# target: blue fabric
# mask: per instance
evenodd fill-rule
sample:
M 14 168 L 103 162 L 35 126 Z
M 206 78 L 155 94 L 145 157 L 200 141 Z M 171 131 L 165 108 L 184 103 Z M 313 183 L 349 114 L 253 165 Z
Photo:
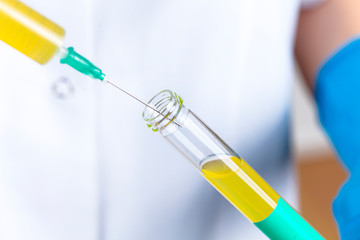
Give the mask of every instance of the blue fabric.
M 354 39 L 338 51 L 323 65 L 318 74 L 315 92 L 315 96 L 318 106 L 319 116 L 321 123 L 331 140 L 340 158 L 348 170 L 350 176 L 340 190 L 333 204 L 333 210 L 340 231 L 341 239 L 348 240 L 360 239 L 360 39 Z

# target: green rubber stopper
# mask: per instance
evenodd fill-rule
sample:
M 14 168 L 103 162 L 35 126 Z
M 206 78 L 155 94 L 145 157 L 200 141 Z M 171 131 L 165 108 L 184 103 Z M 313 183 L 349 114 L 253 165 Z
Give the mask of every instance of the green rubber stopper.
M 76 70 L 82 73 L 95 79 L 104 80 L 105 76 L 105 74 L 101 72 L 103 71 L 97 67 L 92 63 L 84 57 L 76 52 L 75 51 L 73 47 L 69 47 L 68 49 L 68 53 L 64 58 L 60 59 L 60 63 L 69 65 L 70 66 Z
M 308 223 L 290 206 L 280 197 L 276 207 L 270 215 L 262 221 L 254 223 L 269 239 L 284 240 L 324 240 L 324 238 Z

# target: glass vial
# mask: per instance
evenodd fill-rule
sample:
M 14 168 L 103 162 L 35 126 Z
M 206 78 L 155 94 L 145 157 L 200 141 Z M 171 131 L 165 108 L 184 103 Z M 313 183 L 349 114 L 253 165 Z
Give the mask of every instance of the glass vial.
M 183 104 L 183 100 L 175 93 L 165 89 L 153 97 L 149 102 L 157 111 L 146 107 L 143 113 L 143 117 L 147 124 L 153 131 L 158 132 L 195 166 L 204 177 L 210 183 L 228 200 L 241 212 L 271 239 L 323 239 L 311 226 L 278 195 L 260 175 L 259 175 L 239 156 L 214 132 L 190 110 Z

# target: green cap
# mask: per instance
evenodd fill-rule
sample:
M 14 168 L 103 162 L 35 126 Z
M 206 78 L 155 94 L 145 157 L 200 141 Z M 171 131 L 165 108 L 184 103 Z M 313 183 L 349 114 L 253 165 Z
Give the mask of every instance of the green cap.
M 262 221 L 253 223 L 270 239 L 283 240 L 324 240 L 324 238 L 305 220 L 289 205 L 280 197 L 276 207 L 270 215 Z
M 68 54 L 59 61 L 63 64 L 66 64 L 70 66 L 76 70 L 82 73 L 95 79 L 104 80 L 105 76 L 105 74 L 101 72 L 103 71 L 97 67 L 92 63 L 84 57 L 76 52 L 75 51 L 73 47 L 70 47 L 66 50 L 68 50 Z

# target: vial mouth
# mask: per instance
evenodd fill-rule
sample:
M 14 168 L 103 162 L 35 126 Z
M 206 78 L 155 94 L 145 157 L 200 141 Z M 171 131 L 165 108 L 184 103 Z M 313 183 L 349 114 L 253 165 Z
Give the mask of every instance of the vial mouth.
M 163 90 L 150 99 L 148 104 L 155 109 L 151 109 L 150 107 L 145 107 L 142 114 L 143 118 L 146 122 L 147 126 L 154 131 L 160 131 L 164 129 L 172 123 L 176 123 L 175 120 L 183 105 L 183 101 L 180 96 L 173 92 L 169 90 Z

